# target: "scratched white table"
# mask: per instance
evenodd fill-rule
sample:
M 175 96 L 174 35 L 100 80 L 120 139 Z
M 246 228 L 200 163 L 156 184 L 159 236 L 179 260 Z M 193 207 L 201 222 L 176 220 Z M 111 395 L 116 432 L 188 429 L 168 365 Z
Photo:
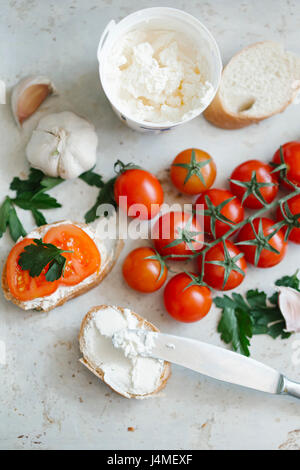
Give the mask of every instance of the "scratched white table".
M 201 322 L 191 325 L 176 323 L 164 311 L 161 292 L 146 297 L 128 290 L 122 279 L 119 263 L 109 277 L 96 289 L 47 315 L 21 311 L 0 296 L 0 340 L 6 343 L 6 365 L 0 365 L 0 448 L 19 449 L 163 449 L 300 449 L 300 402 L 292 399 L 266 395 L 215 382 L 175 366 L 167 388 L 158 398 L 144 401 L 128 401 L 113 393 L 78 363 L 79 353 L 77 338 L 80 322 L 89 307 L 102 303 L 112 303 L 130 307 L 156 324 L 165 332 L 188 336 L 223 346 L 216 331 L 219 314 L 216 308 Z M 180 150 L 193 146 L 207 149 L 215 158 L 219 169 L 217 184 L 224 185 L 230 171 L 243 160 L 251 157 L 268 161 L 277 147 L 284 142 L 300 137 L 299 106 L 292 106 L 283 114 L 249 128 L 231 132 L 214 128 L 201 117 L 172 132 L 157 136 L 140 135 L 124 127 L 114 115 L 99 85 L 96 51 L 101 32 L 110 19 L 119 19 L 140 8 L 162 5 L 159 1 L 88 0 L 40 1 L 1 0 L 0 38 L 1 50 L 1 79 L 6 82 L 8 89 L 22 76 L 32 73 L 43 73 L 53 79 L 62 97 L 69 101 L 75 110 L 93 121 L 99 135 L 99 154 L 97 170 L 107 177 L 111 175 L 113 162 L 118 158 L 139 163 L 160 175 Z M 300 55 L 300 1 L 203 1 L 165 0 L 164 5 L 184 9 L 193 14 L 206 24 L 218 41 L 224 62 L 243 46 L 265 39 L 277 39 Z M 26 174 L 27 168 L 24 152 L 24 142 L 12 119 L 9 105 L 2 105 L 0 133 L 1 150 L 0 177 L 1 200 L 7 194 L 9 183 L 14 175 Z M 297 336 L 285 341 L 262 336 L 253 338 L 251 350 L 253 357 L 281 370 L 292 378 L 300 380 L 300 366 L 292 363 L 293 346 Z M 64 183 L 53 192 L 63 204 L 63 208 L 47 212 L 49 222 L 68 217 L 83 221 L 83 214 L 95 199 L 97 191 L 80 181 Z M 277 267 L 269 271 L 251 269 L 239 292 L 260 286 L 271 292 L 273 283 L 280 275 L 293 273 L 299 265 L 299 248 L 291 244 L 286 259 Z M 6 234 L 0 242 L 1 269 L 12 243 Z M 34 226 L 31 218 L 22 211 L 21 217 L 28 231 Z M 135 243 L 128 241 L 120 261 Z

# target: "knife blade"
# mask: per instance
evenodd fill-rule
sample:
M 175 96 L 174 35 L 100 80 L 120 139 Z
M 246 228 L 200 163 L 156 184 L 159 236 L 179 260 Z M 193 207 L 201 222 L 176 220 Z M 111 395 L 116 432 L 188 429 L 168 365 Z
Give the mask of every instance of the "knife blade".
M 147 332 L 147 344 L 151 344 L 151 349 L 143 351 L 142 355 L 168 361 L 193 370 L 209 377 L 225 382 L 273 394 L 289 393 L 296 397 L 300 398 L 300 385 L 294 383 L 289 381 L 280 373 L 276 370 L 262 363 L 234 352 L 219 347 L 196 340 L 167 334 L 151 332 Z M 293 384 L 292 394 L 288 389 L 288 385 Z

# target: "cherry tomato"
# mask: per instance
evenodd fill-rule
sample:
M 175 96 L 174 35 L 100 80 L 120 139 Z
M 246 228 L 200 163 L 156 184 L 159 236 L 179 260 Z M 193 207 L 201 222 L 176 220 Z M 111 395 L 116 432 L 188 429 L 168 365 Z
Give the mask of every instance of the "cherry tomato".
M 294 184 L 299 187 L 300 185 L 300 142 L 294 141 L 290 141 L 292 142 L 285 143 L 282 147 L 283 158 L 284 162 L 287 166 L 287 170 L 286 177 Z M 281 153 L 279 148 L 274 155 L 273 162 L 278 165 L 282 164 L 281 157 Z M 285 182 L 283 182 L 284 186 L 291 188 L 292 186 Z
M 55 292 L 58 287 L 58 281 L 50 282 L 46 281 L 45 274 L 47 273 L 48 267 L 45 268 L 40 275 L 36 277 L 31 277 L 28 272 L 30 271 L 22 270 L 19 264 L 18 265 L 20 255 L 24 250 L 25 247 L 34 243 L 33 239 L 25 238 L 13 247 L 8 257 L 6 267 L 6 273 L 9 290 L 15 298 L 21 301 L 27 301 L 50 295 Z
M 267 241 L 267 237 L 274 232 L 274 221 L 268 218 L 255 218 L 253 222 L 255 233 L 258 234 L 260 242 L 260 248 L 252 245 L 243 245 L 242 242 L 250 240 L 255 240 L 256 238 L 250 223 L 247 223 L 240 231 L 237 239 L 241 248 L 245 255 L 247 261 L 252 264 L 255 264 L 256 249 L 262 249 L 256 265 L 262 268 L 268 268 L 277 265 L 282 260 L 285 255 L 287 247 L 287 244 L 284 240 L 284 234 L 282 230 L 280 230 Z M 269 245 L 279 252 L 278 254 L 267 249 Z
M 212 297 L 210 289 L 208 287 L 200 285 L 194 285 L 187 287 L 192 281 L 191 277 L 185 273 L 179 273 L 172 278 L 167 284 L 164 291 L 164 301 L 166 309 L 172 317 L 179 321 L 188 323 L 198 321 L 207 315 L 212 305 Z
M 62 249 L 73 251 L 73 253 L 65 253 L 62 255 L 66 257 L 67 262 L 63 277 L 59 280 L 60 284 L 67 285 L 76 285 L 94 273 L 99 271 L 101 264 L 101 257 L 98 249 L 95 243 L 89 235 L 83 230 L 77 226 L 70 224 L 64 224 L 51 228 L 45 235 L 43 241 L 46 243 L 50 243 Z
M 268 164 L 255 160 L 249 160 L 238 166 L 233 172 L 230 179 L 230 186 L 232 193 L 238 197 L 242 201 L 247 189 L 249 194 L 244 201 L 243 205 L 248 208 L 255 209 L 262 208 L 263 206 L 259 199 L 263 200 L 267 203 L 271 203 L 275 198 L 278 192 L 278 182 L 276 174 L 271 172 L 275 169 Z M 240 186 L 239 184 L 233 182 L 232 179 L 241 183 L 247 183 L 247 187 Z
M 294 218 L 299 225 L 298 227 L 292 228 L 289 234 L 288 239 L 294 242 L 295 243 L 300 244 L 300 199 L 300 195 L 297 195 L 287 201 L 283 206 L 283 208 L 285 215 L 289 217 L 288 218 L 296 216 L 299 216 Z M 279 221 L 284 220 L 284 218 L 281 210 L 278 206 L 277 213 L 277 220 Z M 291 213 L 287 213 L 286 206 L 287 206 L 290 212 Z M 287 229 L 285 228 L 283 229 L 284 233 L 285 233 Z
M 156 259 L 145 259 L 148 257 L 152 257 L 156 256 L 156 252 L 152 248 L 142 247 L 134 250 L 129 253 L 126 258 L 123 265 L 123 275 L 125 280 L 130 287 L 140 292 L 148 293 L 153 292 L 161 288 L 166 279 L 168 270 L 165 265 L 161 266 L 160 262 Z
M 178 154 L 173 161 L 171 168 L 171 179 L 173 183 L 181 192 L 195 195 L 210 188 L 214 183 L 216 176 L 216 166 L 211 156 L 205 151 L 198 149 L 187 149 Z
M 129 216 L 143 220 L 153 218 L 158 214 L 164 199 L 163 189 L 160 183 L 156 177 L 147 171 L 140 169 L 130 169 L 122 172 L 117 178 L 114 187 L 114 194 L 116 202 Z M 121 197 L 127 197 L 127 203 L 121 199 Z
M 222 189 L 209 189 L 209 190 L 201 194 L 196 201 L 196 205 L 204 205 L 203 210 L 210 210 L 206 201 L 208 199 L 213 207 L 213 211 L 227 200 L 234 198 L 225 205 L 219 209 L 220 216 L 218 216 L 231 222 L 231 225 L 219 219 L 215 218 L 211 215 L 204 215 L 204 226 L 205 232 L 217 238 L 222 236 L 235 225 L 241 222 L 244 218 L 244 210 L 239 199 L 230 192 Z
M 204 281 L 210 286 L 219 290 L 228 290 L 233 289 L 240 285 L 244 279 L 247 268 L 247 265 L 244 257 L 240 250 L 230 241 L 226 240 L 226 253 L 224 248 L 224 244 L 220 242 L 208 250 L 205 256 Z M 224 262 L 228 265 L 229 276 L 225 284 L 224 283 L 225 268 L 215 263 Z M 200 255 L 197 260 L 200 271 L 202 268 L 202 259 Z
M 203 244 L 203 230 L 201 226 L 197 221 L 197 217 L 185 212 L 169 212 L 161 216 L 154 225 L 152 232 L 152 237 L 156 249 L 161 255 L 166 256 L 173 255 L 175 260 L 184 260 L 187 258 L 182 255 L 189 255 L 196 251 L 202 250 Z M 174 256 L 179 255 L 177 258 Z

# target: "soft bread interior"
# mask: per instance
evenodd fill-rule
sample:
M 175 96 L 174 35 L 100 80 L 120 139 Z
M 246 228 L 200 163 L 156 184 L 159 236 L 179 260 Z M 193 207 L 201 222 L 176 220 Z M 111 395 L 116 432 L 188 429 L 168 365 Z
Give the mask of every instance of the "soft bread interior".
M 114 348 L 111 337 L 113 333 L 123 328 L 141 328 L 152 331 L 158 331 L 156 327 L 135 313 L 128 309 L 103 305 L 93 308 L 85 317 L 82 323 L 79 338 L 80 347 L 83 357 L 80 361 L 99 378 L 105 382 L 108 386 L 121 395 L 127 398 L 146 398 L 155 394 L 165 386 L 170 374 L 170 364 L 166 362 L 144 357 L 138 357 L 133 360 L 125 356 L 123 351 Z
M 243 116 L 259 118 L 279 112 L 295 97 L 300 86 L 300 60 L 296 55 L 285 51 L 282 45 L 268 40 L 267 42 L 259 43 L 244 49 L 233 58 L 225 68 L 223 74 L 219 93 L 225 109 L 230 113 L 243 115 Z

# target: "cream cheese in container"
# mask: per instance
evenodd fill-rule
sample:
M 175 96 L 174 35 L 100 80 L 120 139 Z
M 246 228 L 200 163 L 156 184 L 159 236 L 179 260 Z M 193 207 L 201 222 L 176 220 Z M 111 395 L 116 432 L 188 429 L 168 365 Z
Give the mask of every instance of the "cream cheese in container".
M 126 17 L 117 24 L 112 20 L 106 27 L 100 40 L 98 50 L 99 70 L 102 87 L 113 109 L 120 119 L 133 129 L 142 132 L 161 132 L 171 129 L 200 115 L 214 98 L 220 82 L 222 67 L 219 49 L 213 37 L 203 24 L 192 16 L 180 10 L 161 7 L 163 8 L 150 8 L 138 11 Z

